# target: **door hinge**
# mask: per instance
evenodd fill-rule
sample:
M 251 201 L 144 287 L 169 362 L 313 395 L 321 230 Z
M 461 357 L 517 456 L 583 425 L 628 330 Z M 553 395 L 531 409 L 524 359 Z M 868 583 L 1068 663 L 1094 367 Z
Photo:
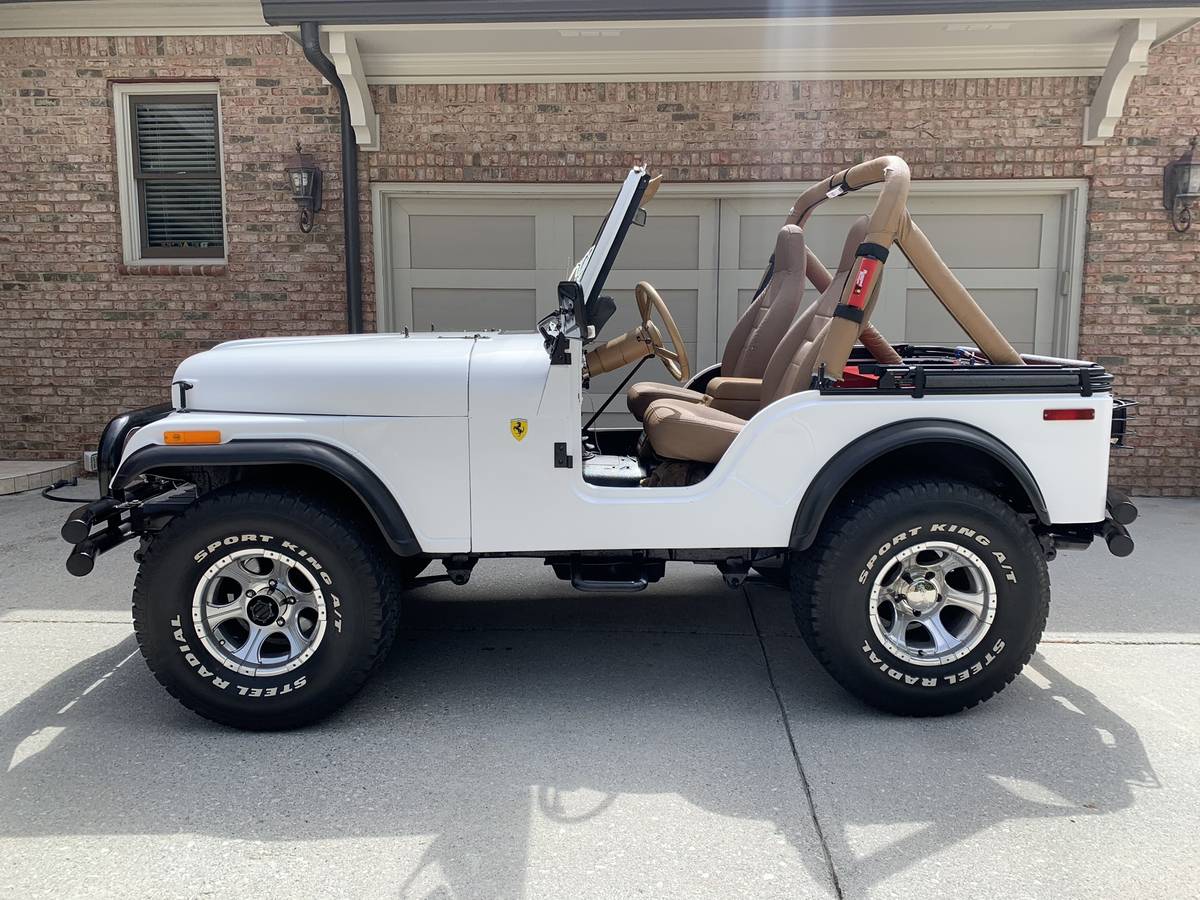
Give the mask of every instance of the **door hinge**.
M 573 468 L 573 458 L 567 454 L 567 444 L 564 442 L 556 442 L 554 445 L 554 468 Z

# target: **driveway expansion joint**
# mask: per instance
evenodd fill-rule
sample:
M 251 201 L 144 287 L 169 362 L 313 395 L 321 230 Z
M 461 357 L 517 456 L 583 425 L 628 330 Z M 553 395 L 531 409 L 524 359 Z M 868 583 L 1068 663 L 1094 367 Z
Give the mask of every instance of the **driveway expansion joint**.
M 757 622 L 749 592 L 743 589 L 742 593 L 745 598 L 750 617 L 754 627 L 769 683 L 777 704 L 787 739 L 813 825 L 835 896 L 838 900 L 842 900 L 844 895 L 827 840 L 816 810 L 811 786 L 797 748 L 789 717 L 775 678 L 763 636 Z

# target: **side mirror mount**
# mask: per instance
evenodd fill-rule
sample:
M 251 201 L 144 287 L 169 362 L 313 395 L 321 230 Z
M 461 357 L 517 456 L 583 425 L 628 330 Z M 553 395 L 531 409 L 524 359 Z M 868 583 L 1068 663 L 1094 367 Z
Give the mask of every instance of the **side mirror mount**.
M 563 328 L 568 337 L 586 338 L 588 321 L 587 316 L 587 308 L 582 287 L 574 281 L 567 280 L 559 283 L 558 290 L 559 309 L 564 316 L 569 319 L 573 328 Z

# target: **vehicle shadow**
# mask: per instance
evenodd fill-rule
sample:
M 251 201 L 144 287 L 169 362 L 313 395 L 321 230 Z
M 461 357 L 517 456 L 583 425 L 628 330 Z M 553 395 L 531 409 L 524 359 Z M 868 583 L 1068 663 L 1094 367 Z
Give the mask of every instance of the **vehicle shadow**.
M 496 626 L 507 613 L 488 603 L 425 604 L 365 693 L 344 712 L 311 729 L 267 735 L 236 732 L 205 722 L 170 699 L 142 665 L 132 636 L 65 671 L 0 716 L 0 837 L 193 833 L 269 842 L 423 835 L 422 848 L 390 868 L 408 873 L 386 892 L 406 897 L 519 896 L 529 883 L 533 838 L 577 829 L 599 857 L 614 856 L 651 892 L 671 866 L 724 865 L 716 845 L 668 846 L 680 836 L 670 828 L 621 834 L 640 797 L 676 798 L 680 808 L 766 825 L 805 866 L 811 883 L 828 885 L 827 871 L 779 717 L 757 634 L 750 632 L 696 633 L 682 609 L 675 628 L 631 626 L 628 614 L 612 606 L 606 622 L 590 603 L 560 595 L 518 603 L 519 627 Z M 853 804 L 816 802 L 836 862 L 853 856 L 843 837 L 848 826 L 920 820 L 931 825 L 857 864 L 869 884 L 974 832 L 1015 817 L 1108 813 L 1132 803 L 1131 787 L 1156 782 L 1136 731 L 1041 659 L 1035 667 L 1054 684 L 1053 693 L 1021 678 L 984 718 L 974 713 L 940 722 L 937 736 L 913 734 L 913 723 L 874 714 L 839 693 L 791 635 L 767 636 L 775 679 L 793 720 L 802 760 L 821 778 L 838 758 L 842 776 L 875 787 Z M 926 766 L 903 773 L 901 785 L 878 786 L 873 778 L 883 754 L 862 737 L 896 729 L 952 770 L 934 778 Z M 558 629 L 574 601 L 591 611 L 590 630 Z M 970 753 L 998 733 L 1004 734 L 1004 753 Z M 731 620 L 746 598 L 728 591 Z M 952 735 L 963 760 L 955 764 L 949 750 Z M 844 750 L 846 739 L 860 741 L 852 758 Z

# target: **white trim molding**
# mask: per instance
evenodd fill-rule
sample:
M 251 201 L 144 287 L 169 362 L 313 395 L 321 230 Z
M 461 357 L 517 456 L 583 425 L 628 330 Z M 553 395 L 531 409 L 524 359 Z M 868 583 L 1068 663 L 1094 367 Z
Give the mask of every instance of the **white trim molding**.
M 328 35 L 328 51 L 337 71 L 346 93 L 351 122 L 360 150 L 378 151 L 380 138 L 379 117 L 374 109 L 356 39 L 352 33 L 334 31 Z
M 123 262 L 127 265 L 226 265 L 228 253 L 228 239 L 225 196 L 226 192 L 219 86 L 216 81 L 167 83 L 160 82 L 118 83 L 113 85 L 114 130 L 120 218 L 122 237 Z M 142 257 L 141 252 L 141 229 L 137 182 L 134 174 L 133 143 L 128 100 L 132 95 L 197 94 L 211 95 L 216 98 L 217 120 L 217 144 L 222 206 L 222 239 L 225 250 L 221 257 Z
M 1127 94 L 1134 78 L 1147 72 L 1148 55 L 1157 35 L 1157 21 L 1150 19 L 1133 19 L 1125 22 L 1122 26 L 1092 103 L 1085 109 L 1083 145 L 1099 145 L 1114 134 L 1115 127 L 1123 113 Z
M 265 22 L 259 0 L 190 0 L 186 3 L 166 2 L 149 3 L 144 0 L 94 0 L 65 4 L 59 0 L 41 0 L 37 2 L 4 3 L 0 23 L 0 37 L 228 35 L 275 34 L 279 31 Z

